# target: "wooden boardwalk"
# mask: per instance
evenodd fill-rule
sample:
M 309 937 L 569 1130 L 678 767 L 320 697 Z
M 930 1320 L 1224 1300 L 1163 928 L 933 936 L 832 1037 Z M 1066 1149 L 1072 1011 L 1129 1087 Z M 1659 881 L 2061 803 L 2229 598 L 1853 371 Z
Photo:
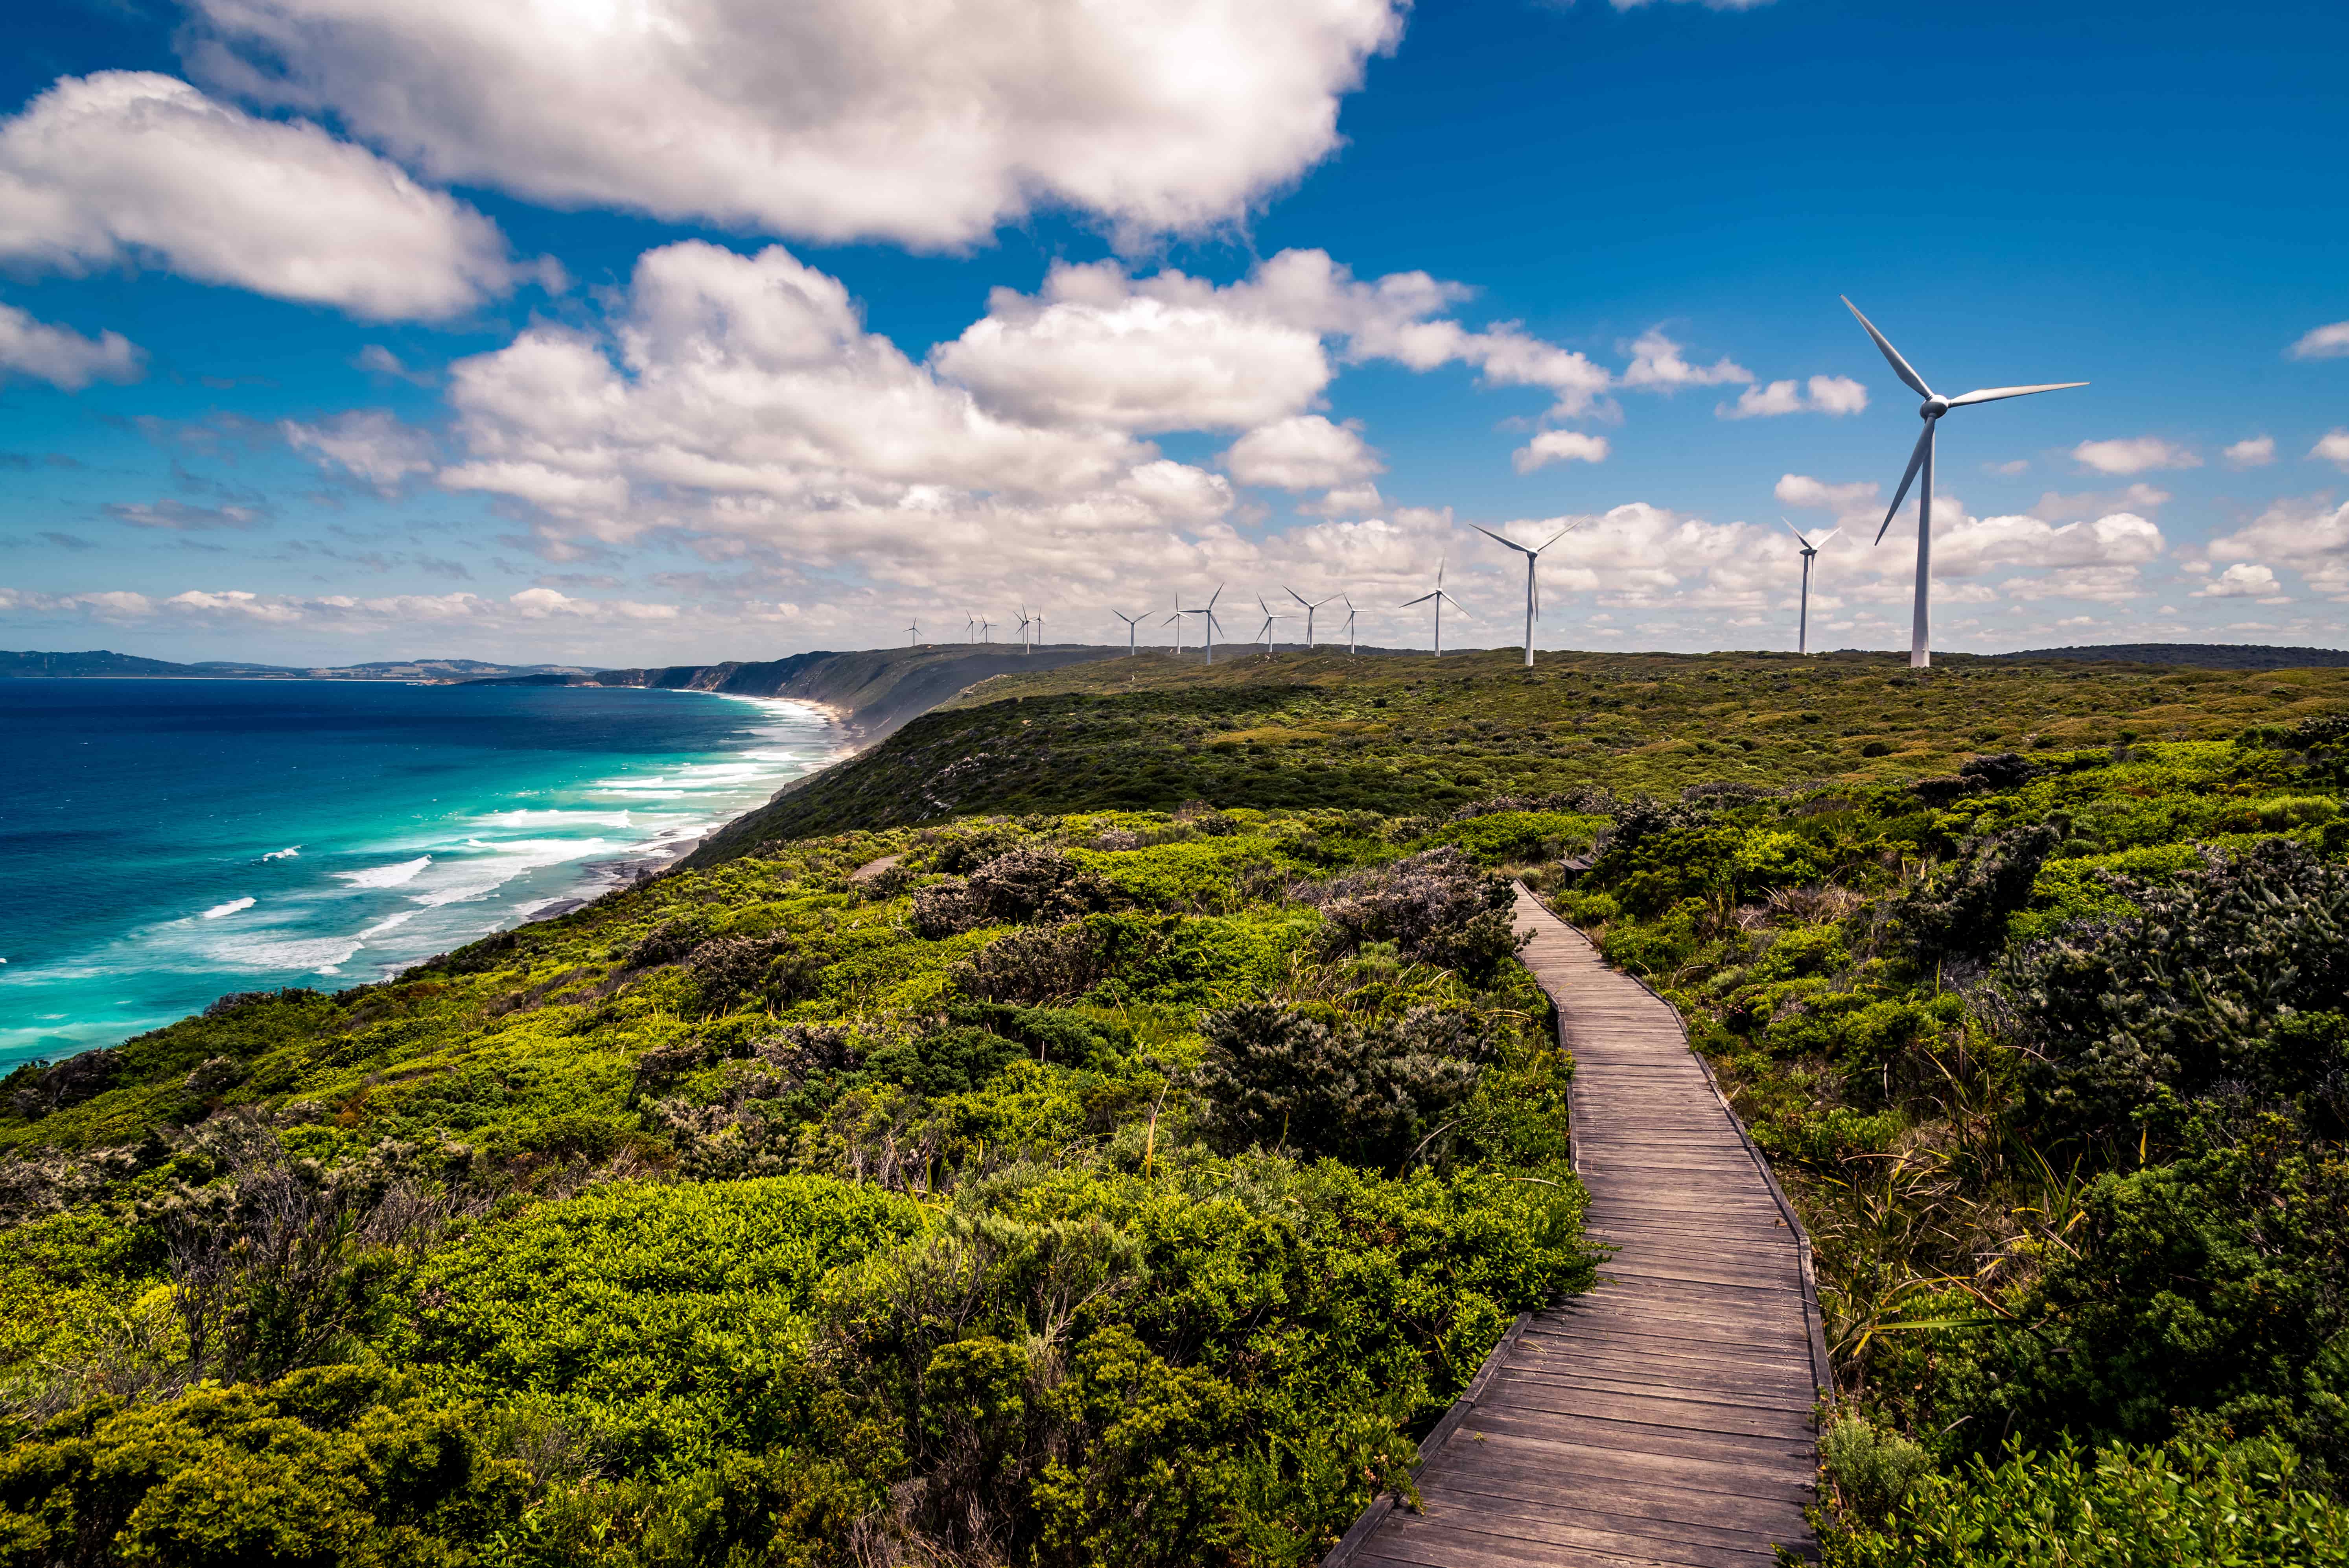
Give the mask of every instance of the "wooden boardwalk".
M 1520 1320 L 1421 1450 L 1422 1512 L 1376 1504 L 1327 1560 L 1354 1568 L 1498 1568 L 1517 1563 L 1768 1568 L 1776 1544 L 1813 1552 L 1802 1510 L 1813 1500 L 1816 1445 L 1811 1411 L 1827 1374 L 1806 1246 L 1781 1194 L 1690 1048 L 1674 1011 L 1635 981 L 1606 967 L 1588 941 L 1519 888 L 1518 924 L 1535 932 L 1523 958 L 1557 1005 L 1561 1037 L 1576 1060 L 1570 1103 L 1574 1159 L 1590 1195 L 1589 1236 L 1615 1251 L 1593 1293 Z

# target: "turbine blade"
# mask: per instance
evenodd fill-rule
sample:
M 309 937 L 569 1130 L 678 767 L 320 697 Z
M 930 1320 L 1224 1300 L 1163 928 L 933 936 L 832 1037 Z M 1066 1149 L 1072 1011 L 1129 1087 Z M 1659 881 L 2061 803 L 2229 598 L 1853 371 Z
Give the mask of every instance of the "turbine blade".
M 2064 383 L 1985 389 L 1969 392 L 1949 400 L 1951 407 L 1980 403 L 2057 389 L 2064 389 L 2089 385 L 2084 382 Z
M 1933 435 L 1933 421 L 1928 421 L 1919 441 L 1913 450 L 1911 457 L 1875 542 L 1879 543 L 1909 493 L 1909 488 L 1924 461 Z
M 1818 536 L 1812 545 L 1814 551 L 1842 531 L 1839 525 L 1829 529 Z
M 1208 613 L 1212 614 L 1213 609 L 1225 585 L 1219 583 L 1217 589 L 1211 597 L 1206 608 Z
M 1814 548 L 1810 541 L 1786 519 L 1782 515 L 1781 522 L 1797 540 L 1806 551 Z
M 1538 556 L 1567 535 L 1575 531 L 1584 525 L 1582 522 L 1576 522 L 1560 530 L 1530 554 Z
M 1873 340 L 1895 372 L 1904 383 L 1921 396 L 1930 399 L 1934 396 L 1930 388 L 1890 343 L 1847 297 L 1839 296 Z
M 1511 549 L 1522 554 L 1533 554 L 1526 547 L 1480 525 L 1471 525 L 1475 530 Z
M 1284 589 L 1291 598 L 1303 605 L 1312 607 L 1309 601 L 1307 601 L 1292 588 L 1283 584 Z
M 1437 594 L 1432 593 L 1402 603 L 1396 607 L 1412 607 L 1421 603 L 1426 602 L 1436 597 Z

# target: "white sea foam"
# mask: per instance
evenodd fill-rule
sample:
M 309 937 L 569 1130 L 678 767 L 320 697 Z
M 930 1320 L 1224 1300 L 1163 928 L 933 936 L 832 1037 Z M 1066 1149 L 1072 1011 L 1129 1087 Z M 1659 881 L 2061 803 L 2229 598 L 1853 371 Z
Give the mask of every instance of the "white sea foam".
M 208 909 L 203 912 L 202 918 L 208 920 L 219 919 L 252 908 L 257 902 L 254 897 L 245 897 Z
M 482 814 L 471 820 L 483 827 L 558 827 L 571 824 L 615 828 L 627 828 L 634 826 L 631 811 L 588 811 L 566 809 L 514 809 Z
M 336 872 L 333 876 L 356 888 L 382 888 L 403 885 L 410 881 L 432 863 L 432 857 L 427 856 L 407 861 L 358 871 Z
M 259 858 L 264 862 L 297 857 L 301 846 L 297 845 L 282 849 L 265 853 Z

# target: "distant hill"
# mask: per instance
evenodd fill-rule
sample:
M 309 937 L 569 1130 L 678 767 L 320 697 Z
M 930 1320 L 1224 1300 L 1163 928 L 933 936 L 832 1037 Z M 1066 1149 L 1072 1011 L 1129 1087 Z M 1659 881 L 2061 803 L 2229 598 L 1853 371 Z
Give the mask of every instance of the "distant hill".
M 2176 643 L 2141 643 L 2086 646 L 2016 651 L 1990 657 L 2003 660 L 2068 660 L 2190 666 L 2220 670 L 2261 670 L 2302 668 L 2349 667 L 2349 649 L 2298 647 Z
M 341 667 L 294 667 L 221 660 L 179 663 L 100 650 L 56 652 L 0 650 L 0 678 L 94 678 L 224 679 L 316 679 L 457 681 L 492 676 L 584 674 L 579 666 L 517 665 L 463 659 L 432 659 L 374 661 Z
M 854 651 L 812 651 L 776 660 L 496 677 L 481 683 L 628 687 L 708 691 L 738 696 L 783 697 L 823 703 L 838 710 L 843 722 L 876 738 L 982 680 L 1002 674 L 1040 672 L 1123 654 L 1124 649 L 1088 645 L 1041 645 L 1028 652 L 1018 646 L 957 643 Z

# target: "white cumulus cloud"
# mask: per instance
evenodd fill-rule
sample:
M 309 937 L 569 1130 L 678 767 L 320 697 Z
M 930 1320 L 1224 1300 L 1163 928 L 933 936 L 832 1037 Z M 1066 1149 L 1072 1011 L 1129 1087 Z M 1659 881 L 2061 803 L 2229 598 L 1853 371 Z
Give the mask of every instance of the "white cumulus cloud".
M 1811 476 L 1788 472 L 1782 475 L 1774 488 L 1775 498 L 1788 505 L 1824 510 L 1842 514 L 1863 510 L 1880 494 L 1880 484 L 1871 481 L 1833 485 Z
M 2308 455 L 2313 460 L 2329 461 L 2349 471 L 2349 429 L 2336 429 L 2330 431 L 2313 445 Z
M 2294 342 L 2287 351 L 2289 357 L 2300 359 L 2327 358 L 2349 356 L 2349 320 L 2314 327 Z
M 2239 469 L 2263 466 L 2272 462 L 2275 456 L 2275 442 L 2271 436 L 2261 435 L 2235 442 L 2224 448 L 2223 456 L 2230 465 Z
M 963 0 L 962 4 L 891 5 L 864 0 L 650 0 L 584 5 L 557 0 L 195 0 L 205 31 L 191 57 L 204 78 L 263 101 L 333 113 L 357 133 L 442 180 L 495 185 L 550 204 L 608 206 L 828 241 L 876 237 L 937 248 L 968 244 L 1038 207 L 1073 207 L 1132 232 L 1189 231 L 1233 219 L 1336 150 L 1339 102 L 1360 84 L 1367 60 L 1399 40 L 1405 9 L 1397 0 L 1195 0 L 1181 5 L 1103 5 L 1082 0 Z
M 1223 464 L 1237 483 L 1293 490 L 1329 489 L 1358 483 L 1383 472 L 1385 466 L 1353 425 L 1335 423 L 1318 414 L 1294 417 L 1248 431 L 1224 454 Z
M 95 380 L 133 382 L 143 374 L 145 353 L 117 332 L 104 331 L 95 339 L 66 328 L 39 321 L 22 310 L 0 303 L 0 372 L 11 372 L 47 381 L 65 390 L 78 390 Z
M 1814 412 L 1841 415 L 1863 411 L 1868 401 L 1864 385 L 1848 377 L 1812 376 L 1806 385 L 1789 379 L 1745 388 L 1734 402 L 1716 405 L 1716 417 L 1733 420 Z
M 1669 391 L 1683 387 L 1754 382 L 1754 375 L 1725 356 L 1709 367 L 1692 364 L 1684 358 L 1682 347 L 1658 328 L 1651 328 L 1627 347 L 1633 358 L 1621 378 L 1627 387 Z
M 2201 588 L 2195 590 L 2193 597 L 2215 598 L 2238 597 L 2255 597 L 2266 602 L 2283 602 L 2276 597 L 2280 586 L 2271 569 L 2264 565 L 2240 563 L 2230 566 Z
M 2084 467 L 2104 474 L 2124 476 L 2151 471 L 2199 467 L 2201 459 L 2190 451 L 2154 436 L 2079 442 L 2071 452 L 2073 458 Z
M 382 319 L 449 317 L 511 288 L 522 275 L 492 223 L 444 192 L 421 186 L 396 165 L 307 122 L 265 120 L 210 99 L 184 81 L 156 73 L 113 71 L 61 79 L 0 127 L 0 259 L 75 274 L 128 263 L 154 264 L 189 277 Z
M 1571 431 L 1541 431 L 1513 454 L 1512 462 L 1516 472 L 1527 473 L 1554 462 L 1579 461 L 1595 464 L 1605 461 L 1610 452 L 1609 443 L 1604 437 Z

